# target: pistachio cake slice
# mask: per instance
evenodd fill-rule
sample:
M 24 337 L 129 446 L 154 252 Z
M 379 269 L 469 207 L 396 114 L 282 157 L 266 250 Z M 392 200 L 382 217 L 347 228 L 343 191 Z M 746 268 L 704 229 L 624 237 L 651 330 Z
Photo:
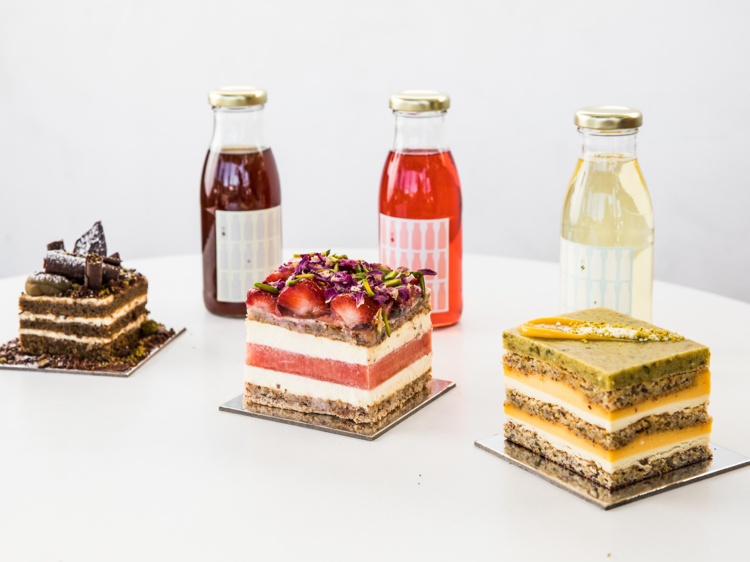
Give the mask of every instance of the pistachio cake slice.
M 506 438 L 609 489 L 614 489 L 694 463 L 712 458 L 709 445 L 712 420 L 707 411 L 710 393 L 709 348 L 668 331 L 605 308 L 593 308 L 525 324 L 503 333 L 504 355 Z

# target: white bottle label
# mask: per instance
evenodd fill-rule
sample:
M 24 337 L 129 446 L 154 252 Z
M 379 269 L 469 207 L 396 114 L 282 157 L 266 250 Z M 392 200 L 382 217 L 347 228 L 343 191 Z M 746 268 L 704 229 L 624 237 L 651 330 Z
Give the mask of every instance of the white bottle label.
M 247 292 L 255 282 L 261 282 L 281 264 L 281 205 L 269 209 L 249 211 L 215 211 L 216 237 L 217 281 L 217 301 L 236 303 L 245 302 Z
M 433 312 L 447 312 L 449 308 L 449 218 L 424 220 L 401 219 L 380 214 L 380 262 L 391 267 L 406 267 L 413 271 L 425 268 L 438 272 L 435 277 L 425 277 L 426 287 L 432 291 L 431 304 Z
M 603 306 L 631 316 L 633 286 L 632 277 L 634 247 L 602 247 L 579 244 L 561 238 L 560 271 L 560 308 L 563 313 L 582 309 Z

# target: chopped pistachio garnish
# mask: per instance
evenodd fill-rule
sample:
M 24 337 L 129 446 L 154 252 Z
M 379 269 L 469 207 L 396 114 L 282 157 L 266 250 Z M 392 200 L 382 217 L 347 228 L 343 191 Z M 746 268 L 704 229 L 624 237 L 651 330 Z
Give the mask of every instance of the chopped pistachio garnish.
M 390 337 L 391 335 L 391 331 L 388 320 L 387 315 L 384 309 L 381 309 L 382 315 L 383 320 L 385 325 L 387 336 Z
M 265 291 L 275 294 L 279 294 L 280 292 L 279 290 L 272 286 L 268 285 L 264 283 L 254 283 L 254 286 Z
M 372 290 L 366 278 L 363 279 L 363 284 L 366 292 L 370 297 L 374 297 L 376 295 L 375 294 Z

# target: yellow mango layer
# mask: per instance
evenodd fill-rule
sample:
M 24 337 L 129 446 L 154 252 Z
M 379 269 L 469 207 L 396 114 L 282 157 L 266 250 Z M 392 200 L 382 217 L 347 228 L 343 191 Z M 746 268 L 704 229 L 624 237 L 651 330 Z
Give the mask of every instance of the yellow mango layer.
M 504 408 L 505 414 L 549 434 L 610 463 L 635 456 L 647 456 L 650 451 L 707 435 L 711 432 L 711 421 L 704 424 L 644 436 L 617 450 L 606 450 L 586 439 L 574 434 L 564 426 L 553 423 L 528 413 L 506 402 Z
M 527 374 L 507 366 L 503 366 L 505 376 L 552 396 L 575 407 L 585 410 L 602 419 L 611 422 L 661 407 L 661 406 L 710 395 L 710 369 L 703 370 L 697 374 L 692 385 L 680 391 L 635 405 L 613 411 L 609 411 L 596 404 L 592 403 L 581 393 L 577 391 L 564 382 L 533 373 Z

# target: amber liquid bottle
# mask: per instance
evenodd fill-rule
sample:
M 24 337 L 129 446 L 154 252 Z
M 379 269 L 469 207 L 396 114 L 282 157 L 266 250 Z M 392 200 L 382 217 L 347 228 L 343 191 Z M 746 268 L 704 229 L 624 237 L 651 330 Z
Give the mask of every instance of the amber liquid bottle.
M 246 294 L 255 282 L 261 281 L 281 263 L 281 202 L 279 177 L 273 154 L 265 139 L 263 117 L 266 92 L 255 88 L 223 88 L 211 92 L 208 99 L 214 107 L 215 124 L 213 136 L 204 164 L 200 193 L 203 261 L 203 293 L 205 306 L 212 313 L 225 316 L 244 317 L 246 313 Z
M 391 104 L 396 120 L 396 131 L 394 145 L 387 158 L 381 180 L 379 206 L 380 218 L 380 261 L 393 267 L 404 266 L 412 270 L 425 268 L 433 270 L 438 274 L 425 280 L 431 291 L 432 323 L 437 327 L 453 325 L 459 321 L 462 311 L 462 203 L 459 176 L 446 140 L 444 120 L 449 104 L 448 95 L 430 91 L 406 91 L 391 97 Z

